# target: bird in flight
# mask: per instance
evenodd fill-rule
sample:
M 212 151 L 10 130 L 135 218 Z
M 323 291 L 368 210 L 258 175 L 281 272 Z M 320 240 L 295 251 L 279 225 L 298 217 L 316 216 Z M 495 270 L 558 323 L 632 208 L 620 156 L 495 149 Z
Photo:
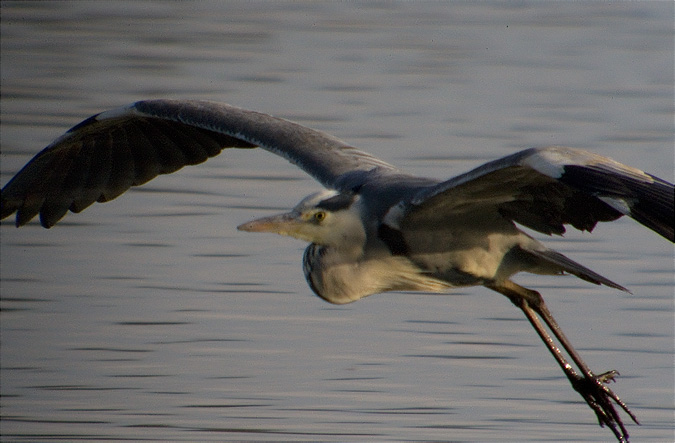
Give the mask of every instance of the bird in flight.
M 38 154 L 5 185 L 1 192 L 1 219 L 16 213 L 16 226 L 22 226 L 39 214 L 41 225 L 49 229 L 69 211 L 80 212 L 95 202 L 105 202 L 160 175 L 175 172 L 184 166 L 198 164 L 228 148 L 262 148 L 287 159 L 320 182 L 327 189 L 306 197 L 288 213 L 253 220 L 238 227 L 242 231 L 278 233 L 309 242 L 302 262 L 308 284 L 318 296 L 333 304 L 349 303 L 369 295 L 389 291 L 447 292 L 453 288 L 482 285 L 507 297 L 524 314 L 577 391 L 595 413 L 600 425 L 609 427 L 619 442 L 628 442 L 629 435 L 619 413 L 622 409 L 636 424 L 638 420 L 623 401 L 606 385 L 619 374 L 615 371 L 594 374 L 572 346 L 537 291 L 517 285 L 509 278 L 520 271 L 538 274 L 571 274 L 591 283 L 628 291 L 623 287 L 551 249 L 518 228 L 518 224 L 545 234 L 564 234 L 566 225 L 590 232 L 596 224 L 628 216 L 674 243 L 674 185 L 640 170 L 582 150 L 560 147 L 527 149 L 493 161 L 446 181 L 414 176 L 322 132 L 280 118 L 223 104 L 201 101 L 150 100 L 99 113 L 73 127 Z

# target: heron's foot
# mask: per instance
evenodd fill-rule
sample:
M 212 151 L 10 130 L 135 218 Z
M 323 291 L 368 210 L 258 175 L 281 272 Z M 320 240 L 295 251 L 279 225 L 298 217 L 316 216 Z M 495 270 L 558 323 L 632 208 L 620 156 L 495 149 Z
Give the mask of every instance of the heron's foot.
M 583 398 L 595 413 L 601 427 L 607 426 L 614 434 L 619 442 L 624 443 L 628 443 L 629 436 L 620 416 L 615 407 L 615 404 L 621 407 L 631 418 L 637 425 L 639 423 L 636 417 L 627 406 L 607 385 L 609 382 L 614 381 L 614 378 L 620 374 L 616 371 L 612 370 L 598 375 L 591 374 L 591 376 L 577 376 L 572 380 L 572 384 L 575 390 L 580 393 Z
M 614 370 L 611 370 L 606 372 L 602 374 L 596 375 L 594 376 L 599 382 L 607 384 L 611 382 L 615 382 L 615 377 L 620 375 L 618 371 Z

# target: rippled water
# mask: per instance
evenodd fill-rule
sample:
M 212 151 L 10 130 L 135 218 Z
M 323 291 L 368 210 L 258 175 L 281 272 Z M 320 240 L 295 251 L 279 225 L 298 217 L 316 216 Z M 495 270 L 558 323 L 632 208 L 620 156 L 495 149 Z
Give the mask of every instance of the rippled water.
M 282 160 L 264 152 L 231 151 L 207 163 L 154 181 L 114 201 L 68 217 L 51 231 L 33 224 L 16 231 L 7 220 L 1 227 L 1 426 L 2 440 L 83 440 L 502 441 L 610 441 L 610 432 L 599 428 L 522 316 L 502 297 L 482 288 L 470 288 L 446 297 L 396 293 L 377 295 L 348 306 L 333 307 L 312 296 L 301 275 L 302 243 L 290 239 L 236 232 L 236 224 L 292 205 L 319 186 Z M 359 3 L 167 2 L 17 3 L 1 2 L 1 180 L 4 185 L 28 159 L 66 129 L 95 112 L 144 98 L 162 97 L 211 99 L 279 115 L 329 132 L 412 172 L 443 178 L 528 146 L 560 144 L 586 148 L 673 180 L 673 3 L 667 2 L 617 3 Z M 592 368 L 599 372 L 614 368 L 623 374 L 613 387 L 643 422 L 628 428 L 635 441 L 672 441 L 674 424 L 673 246 L 640 226 L 624 219 L 587 234 L 572 233 L 547 243 L 634 291 L 632 295 L 590 286 L 576 279 L 523 276 L 518 281 L 542 291 L 559 321 Z

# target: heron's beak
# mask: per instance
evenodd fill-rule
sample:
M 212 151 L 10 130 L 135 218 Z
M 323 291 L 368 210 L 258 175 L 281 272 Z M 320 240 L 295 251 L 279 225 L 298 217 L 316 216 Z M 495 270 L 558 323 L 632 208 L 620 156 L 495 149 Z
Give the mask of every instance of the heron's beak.
M 250 232 L 269 232 L 284 235 L 296 236 L 295 235 L 302 223 L 297 213 L 293 212 L 290 212 L 263 218 L 250 221 L 246 223 L 242 224 L 237 227 L 238 230 Z

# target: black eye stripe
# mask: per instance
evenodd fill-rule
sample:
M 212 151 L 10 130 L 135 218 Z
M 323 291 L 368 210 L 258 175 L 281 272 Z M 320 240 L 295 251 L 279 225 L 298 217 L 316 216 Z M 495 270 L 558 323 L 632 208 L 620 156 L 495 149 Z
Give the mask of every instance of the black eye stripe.
M 339 194 L 334 196 L 320 202 L 315 206 L 318 208 L 333 212 L 341 210 L 348 209 L 352 204 L 354 200 L 354 195 L 348 194 Z

